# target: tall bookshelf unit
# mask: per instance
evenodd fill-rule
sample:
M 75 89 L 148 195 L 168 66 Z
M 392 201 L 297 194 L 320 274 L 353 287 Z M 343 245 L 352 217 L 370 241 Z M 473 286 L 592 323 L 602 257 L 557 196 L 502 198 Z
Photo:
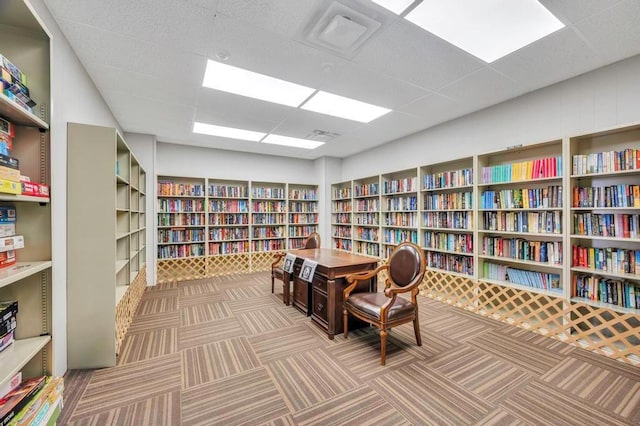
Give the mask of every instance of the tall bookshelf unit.
M 418 244 L 418 183 L 417 168 L 387 174 L 382 175 L 381 218 L 381 256 L 385 259 L 389 257 L 396 245 L 404 241 L 408 241 Z
M 413 229 L 418 230 L 419 242 L 429 261 L 420 294 L 464 309 L 546 335 L 631 364 L 640 364 L 640 138 L 640 123 L 630 126 L 523 146 L 519 145 L 504 150 L 419 167 L 418 212 L 414 212 L 412 197 L 416 190 L 406 182 L 417 174 L 411 169 L 334 184 L 331 216 L 334 245 L 358 247 L 361 204 L 368 196 L 363 193 L 365 186 L 380 180 L 380 203 L 381 259 L 385 258 L 394 245 L 386 237 L 399 231 L 413 239 Z M 341 210 L 353 205 L 353 232 L 351 240 L 339 238 Z M 397 217 L 410 226 L 398 226 Z M 405 183 L 406 190 L 398 190 Z
M 424 249 L 427 260 L 427 265 L 430 270 L 444 272 L 468 278 L 475 278 L 474 231 L 474 204 L 475 198 L 473 181 L 473 157 L 427 166 L 421 168 L 421 245 Z
M 301 185 L 289 184 L 288 193 L 289 206 L 288 207 L 288 249 L 295 249 L 303 248 L 306 238 L 312 233 L 318 231 L 318 207 L 317 186 L 313 185 Z
M 17 372 L 22 371 L 23 379 L 52 373 L 52 315 L 51 211 L 49 198 L 0 193 L 0 206 L 16 207 L 16 235 L 24 235 L 25 247 L 16 251 L 17 262 L 13 265 L 0 269 L 0 301 L 18 300 L 17 326 L 14 343 L 0 354 L 0 386 L 5 386 Z M 3 5 L 3 23 L 0 27 L 0 52 L 15 64 L 27 76 L 31 97 L 38 103 L 33 112 L 29 112 L 0 92 L 0 116 L 14 124 L 16 129 L 11 156 L 19 160 L 20 174 L 30 177 L 32 182 L 50 184 L 50 143 L 47 107 L 50 103 L 50 39 L 45 29 L 41 27 L 36 18 L 22 1 L 12 0 Z
M 380 176 L 374 176 L 353 181 L 353 253 L 367 256 L 380 257 L 380 227 L 381 223 Z
M 118 131 L 113 128 L 73 123 L 68 123 L 67 158 L 68 163 L 67 186 L 68 254 L 67 259 L 68 281 L 68 368 L 89 368 L 113 366 L 121 343 L 146 285 L 145 244 L 146 237 L 145 212 L 146 199 L 145 172 Z M 102 161 L 88 161 L 95 157 Z
M 352 182 L 332 184 L 331 218 L 332 248 L 348 252 L 353 252 L 353 242 L 352 223 L 353 217 Z
M 208 178 L 157 176 L 157 282 L 193 280 L 214 276 L 269 270 L 275 254 L 301 245 L 307 236 L 318 229 L 318 186 L 308 184 L 244 181 Z M 179 251 L 170 247 L 174 244 L 184 248 Z M 166 241 L 174 237 L 177 241 Z M 175 211 L 166 211 L 172 207 Z

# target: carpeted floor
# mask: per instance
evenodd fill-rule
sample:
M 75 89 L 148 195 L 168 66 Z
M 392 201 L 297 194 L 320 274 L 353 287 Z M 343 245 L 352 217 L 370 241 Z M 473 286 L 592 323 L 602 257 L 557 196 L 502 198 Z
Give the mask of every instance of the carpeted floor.
M 65 406 L 59 424 L 80 425 L 338 425 L 565 425 L 640 425 L 640 369 L 425 298 L 419 298 L 423 347 L 416 347 L 411 323 L 392 330 L 389 337 L 387 366 L 380 366 L 379 337 L 373 327 L 329 340 L 324 332 L 294 308 L 283 305 L 282 294 L 270 294 L 270 274 L 260 273 L 157 286 L 146 290 L 114 368 L 89 371 L 69 371 L 65 377 Z

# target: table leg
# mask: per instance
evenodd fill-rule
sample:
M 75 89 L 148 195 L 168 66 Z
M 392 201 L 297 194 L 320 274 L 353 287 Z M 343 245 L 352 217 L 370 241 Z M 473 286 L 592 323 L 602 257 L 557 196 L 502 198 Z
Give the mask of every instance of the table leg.
M 290 304 L 290 292 L 291 276 L 286 270 L 283 274 L 283 300 L 285 304 L 285 305 L 289 306 Z

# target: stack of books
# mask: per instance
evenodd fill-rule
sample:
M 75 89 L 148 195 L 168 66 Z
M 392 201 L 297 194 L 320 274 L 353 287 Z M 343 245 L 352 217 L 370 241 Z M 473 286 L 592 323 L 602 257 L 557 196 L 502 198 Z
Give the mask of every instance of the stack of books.
M 62 378 L 46 376 L 36 377 L 21 381 L 21 373 L 17 373 L 0 392 L 0 425 L 38 425 L 55 424 L 55 421 L 61 410 L 64 384 Z

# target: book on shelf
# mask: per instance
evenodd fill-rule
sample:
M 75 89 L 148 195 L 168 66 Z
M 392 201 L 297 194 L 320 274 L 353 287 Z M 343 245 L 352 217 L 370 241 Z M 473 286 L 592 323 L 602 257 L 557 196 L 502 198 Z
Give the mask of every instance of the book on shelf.
M 586 212 L 581 214 L 577 212 L 573 214 L 573 231 L 575 235 L 619 238 L 634 239 L 639 238 L 640 222 L 640 214 L 606 214 Z
M 482 177 L 482 183 L 486 184 L 495 183 L 504 183 L 558 177 L 562 176 L 562 156 L 556 156 L 527 161 L 482 167 L 481 173 Z
M 640 185 L 619 184 L 600 187 L 574 187 L 572 197 L 572 206 L 575 208 L 605 208 L 612 207 L 635 208 L 640 208 Z
M 520 238 L 510 238 L 494 237 L 484 236 L 482 242 L 482 253 L 488 256 L 505 257 L 503 258 L 553 264 L 556 265 L 562 265 L 563 257 L 563 246 L 561 241 L 531 241 Z
M 577 154 L 572 156 L 572 175 L 582 175 L 617 172 L 628 170 L 640 170 L 640 149 L 629 148 L 619 151 L 615 150 L 584 154 Z
M 424 210 L 442 210 L 465 209 L 473 209 L 473 196 L 472 192 L 468 191 L 466 192 L 456 192 L 442 193 L 428 194 L 424 197 L 423 206 Z
M 15 422 L 18 425 L 37 425 L 44 424 L 45 420 L 49 424 L 47 417 L 52 407 L 61 402 L 64 388 L 64 383 L 63 378 L 57 377 L 47 377 L 46 384 L 16 416 L 11 423 Z
M 483 276 L 488 279 L 508 282 L 529 287 L 557 292 L 561 292 L 560 278 L 559 274 L 548 273 L 517 268 L 501 264 L 497 264 L 489 262 L 483 262 Z
M 469 186 L 473 184 L 473 169 L 468 168 L 458 170 L 442 172 L 431 174 L 427 174 L 423 176 L 423 190 L 449 188 L 454 188 L 464 186 Z
M 389 194 L 407 192 L 412 192 L 416 191 L 417 187 L 417 177 L 410 177 L 412 178 L 394 179 L 396 180 L 385 181 L 383 185 L 383 194 Z
M 46 375 L 25 380 L 16 388 L 8 393 L 0 402 L 0 425 L 4 426 L 9 424 L 12 420 L 31 400 L 46 384 Z
M 4 399 L 7 394 L 15 389 L 21 384 L 22 380 L 22 372 L 18 371 L 7 381 L 0 387 L 0 402 Z
M 640 309 L 640 283 L 626 280 L 610 279 L 595 275 L 575 274 L 572 280 L 572 294 L 576 297 L 584 298 L 614 305 L 621 307 L 633 309 Z
M 541 188 L 531 188 L 515 189 L 495 191 L 483 191 L 481 198 L 481 209 L 518 209 L 522 208 L 526 209 L 541 208 L 562 208 L 562 187 L 558 185 Z
M 640 279 L 640 249 L 604 248 L 589 247 L 573 245 L 572 264 L 575 267 L 579 267 L 591 269 L 595 271 L 600 271 L 618 274 L 629 274 L 638 276 Z

